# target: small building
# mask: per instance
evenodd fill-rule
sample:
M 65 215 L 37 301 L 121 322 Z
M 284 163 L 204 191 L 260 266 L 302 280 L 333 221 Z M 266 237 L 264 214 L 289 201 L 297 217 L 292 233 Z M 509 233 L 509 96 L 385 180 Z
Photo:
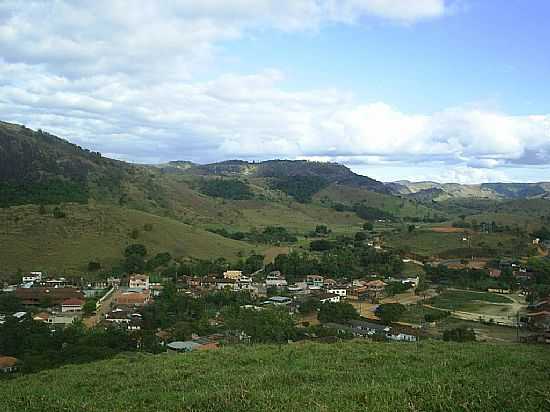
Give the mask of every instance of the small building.
M 322 304 L 329 302 L 332 303 L 340 303 L 342 297 L 336 294 L 328 293 L 322 293 L 317 296 Z
M 196 349 L 200 346 L 200 344 L 192 341 L 173 341 L 175 342 L 168 343 L 166 346 L 168 350 L 168 352 L 175 352 L 179 353 L 190 352 Z
M 323 282 L 324 286 L 327 287 L 335 286 L 339 283 L 337 281 L 331 278 L 325 278 Z
M 27 312 L 21 311 L 13 314 L 12 317 L 16 319 L 20 322 L 24 321 L 27 315 Z
M 228 270 L 230 271 L 226 271 L 223 273 L 223 277 L 226 279 L 231 279 L 236 281 L 240 279 L 242 275 L 242 271 L 236 270 Z
M 489 276 L 492 278 L 494 278 L 499 279 L 502 274 L 502 270 L 500 269 L 496 269 L 494 268 L 489 270 Z
M 287 287 L 288 292 L 289 292 L 296 295 L 301 294 L 306 294 L 307 292 L 307 287 L 305 284 L 301 283 L 296 283 L 298 284 L 294 284 Z
M 283 276 L 279 275 L 275 275 L 269 274 L 266 278 L 265 284 L 267 288 L 273 287 L 277 288 L 281 288 L 289 286 L 286 280 Z
M 327 293 L 331 294 L 335 294 L 341 297 L 341 298 L 345 298 L 347 295 L 347 288 L 344 286 L 338 286 L 334 285 L 326 288 Z
M 137 274 L 139 275 L 134 275 L 130 276 L 129 281 L 129 288 L 134 289 L 147 290 L 151 289 L 150 288 L 149 276 L 145 275 L 141 275 Z
M 287 306 L 292 304 L 292 299 L 288 297 L 280 296 L 273 296 L 262 304 L 266 305 Z
M 307 275 L 306 278 L 306 284 L 310 287 L 315 287 L 322 288 L 324 284 L 324 280 L 323 276 L 319 275 Z
M 79 314 L 75 312 L 67 312 L 63 313 L 53 312 L 39 312 L 38 314 L 34 315 L 33 320 L 45 323 L 53 327 L 60 327 L 62 328 L 67 326 L 73 324 L 75 320 L 80 318 Z
M 352 320 L 348 323 L 355 329 L 369 332 L 371 334 L 375 334 L 375 333 L 387 335 L 391 330 L 391 328 L 385 325 L 365 321 L 357 320 Z
M 150 294 L 148 290 L 141 291 L 143 292 L 132 291 L 118 292 L 115 297 L 115 300 L 118 305 L 133 306 L 144 306 L 150 302 Z
M 27 276 L 23 276 L 22 279 L 22 283 L 37 282 L 41 281 L 42 279 L 43 273 L 38 271 L 34 272 L 30 272 Z
M 62 313 L 69 312 L 78 312 L 82 311 L 85 301 L 80 299 L 74 298 L 69 298 L 64 301 L 61 305 L 61 311 Z
M 217 280 L 216 284 L 216 288 L 219 290 L 226 290 L 237 291 L 238 287 L 237 280 L 230 278 L 225 278 Z
M 42 305 L 46 306 L 61 305 L 65 300 L 74 298 L 84 300 L 84 294 L 79 290 L 75 288 L 55 288 L 33 287 L 31 288 L 18 288 L 15 293 L 18 298 L 26 305 Z
M 543 311 L 528 313 L 527 316 L 529 320 L 529 324 L 533 327 L 538 328 L 536 329 L 550 330 L 550 311 L 546 310 L 541 310 Z
M 372 296 L 377 296 L 383 293 L 387 284 L 381 280 L 374 280 L 366 283 L 365 287 L 367 288 L 367 293 Z
M 18 367 L 18 362 L 19 362 L 17 358 L 9 356 L 0 356 L 0 373 L 12 373 L 17 371 Z
M 202 282 L 202 278 L 201 277 L 193 276 L 185 276 L 184 279 L 187 285 L 187 287 L 192 288 L 196 288 L 200 287 Z
M 417 337 L 413 335 L 405 333 L 399 332 L 400 333 L 393 334 L 389 334 L 388 333 L 387 338 L 394 341 L 409 342 L 415 342 L 417 341 Z

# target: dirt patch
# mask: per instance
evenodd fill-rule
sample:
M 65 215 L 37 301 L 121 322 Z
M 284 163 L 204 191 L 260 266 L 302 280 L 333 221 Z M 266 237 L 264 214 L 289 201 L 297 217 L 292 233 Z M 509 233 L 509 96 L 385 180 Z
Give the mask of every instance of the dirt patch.
M 432 232 L 441 233 L 467 233 L 466 229 L 449 226 L 444 226 L 446 227 L 432 227 L 431 230 Z
M 278 255 L 283 254 L 287 254 L 290 252 L 290 248 L 285 246 L 273 246 L 275 247 L 271 247 L 264 251 L 264 264 L 268 264 L 273 263 L 274 260 Z

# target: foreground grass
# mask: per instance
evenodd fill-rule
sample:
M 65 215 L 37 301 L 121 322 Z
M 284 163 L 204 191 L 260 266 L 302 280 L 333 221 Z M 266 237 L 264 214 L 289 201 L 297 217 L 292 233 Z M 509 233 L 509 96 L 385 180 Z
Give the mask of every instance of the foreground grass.
M 422 343 L 418 349 L 415 344 L 380 344 L 357 342 L 330 345 L 310 344 L 281 346 L 231 347 L 215 352 L 195 352 L 190 354 L 149 356 L 143 355 L 127 356 L 86 365 L 70 366 L 0 383 L 0 410 L 5 411 L 250 411 L 366 411 L 537 411 L 550 409 L 550 352 L 546 347 L 513 345 Z

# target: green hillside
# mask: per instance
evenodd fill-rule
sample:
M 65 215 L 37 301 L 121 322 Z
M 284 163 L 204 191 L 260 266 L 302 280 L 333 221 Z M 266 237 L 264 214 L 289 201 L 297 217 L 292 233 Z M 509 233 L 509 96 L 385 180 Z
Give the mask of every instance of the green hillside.
M 132 209 L 116 206 L 91 203 L 87 205 L 65 204 L 61 208 L 67 217 L 55 218 L 52 214 L 53 207 L 46 207 L 46 214 L 42 215 L 38 212 L 38 206 L 32 205 L 0 209 L 0 245 L 0 272 L 14 272 L 20 269 L 25 271 L 36 270 L 70 274 L 86 270 L 86 266 L 89 261 L 99 261 L 103 267 L 108 267 L 119 262 L 124 248 L 131 243 L 142 243 L 146 245 L 150 255 L 165 252 L 169 252 L 176 257 L 189 256 L 199 258 L 224 257 L 235 260 L 239 252 L 248 253 L 254 245 L 229 239 L 181 222 Z M 136 229 L 138 233 L 136 239 L 130 236 Z M 147 231 L 144 225 L 150 225 Z
M 548 411 L 550 388 L 550 351 L 541 346 L 473 344 L 421 343 L 419 348 L 413 344 L 354 343 L 242 347 L 234 346 L 211 352 L 196 352 L 178 355 L 129 355 L 102 362 L 64 367 L 4 381 L 0 385 L 0 410 L 5 411 L 224 411 L 503 411 Z
M 455 233 L 432 233 L 430 225 L 466 224 L 473 228 L 479 223 L 502 225 L 502 233 L 477 236 L 475 242 L 481 253 L 489 246 L 523 254 L 529 242 L 528 234 L 550 221 L 550 201 L 542 199 L 491 200 L 455 198 L 437 202 L 409 197 L 410 193 L 391 194 L 398 184 L 385 185 L 373 179 L 355 174 L 345 166 L 333 163 L 275 160 L 256 163 L 236 160 L 204 165 L 175 161 L 164 165 L 136 165 L 109 159 L 42 131 L 33 131 L 23 126 L 0 122 L 0 273 L 13 273 L 18 270 L 43 270 L 68 274 L 83 272 L 90 260 L 99 261 L 106 270 L 119 261 L 121 250 L 130 243 L 143 243 L 151 253 L 168 252 L 176 259 L 184 257 L 236 259 L 238 255 L 247 255 L 252 251 L 261 252 L 274 246 L 310 247 L 307 237 L 318 225 L 327 225 L 333 241 L 342 235 L 353 236 L 361 230 L 365 221 L 389 220 L 375 229 L 386 232 L 385 245 L 427 256 L 438 255 L 462 257 L 463 241 Z M 258 243 L 251 237 L 239 241 L 216 235 L 212 231 L 231 237 L 235 232 L 258 233 L 270 226 L 282 226 L 297 241 L 292 244 Z M 407 233 L 407 225 L 418 224 L 413 233 Z M 55 208 L 67 217 L 53 217 Z M 142 230 L 146 224 L 153 224 L 154 230 Z M 135 239 L 129 235 L 137 230 L 139 234 Z

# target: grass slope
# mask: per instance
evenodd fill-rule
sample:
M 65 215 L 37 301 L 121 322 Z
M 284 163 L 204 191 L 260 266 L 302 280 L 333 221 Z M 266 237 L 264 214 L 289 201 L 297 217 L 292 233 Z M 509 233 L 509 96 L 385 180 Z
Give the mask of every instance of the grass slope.
M 178 257 L 183 256 L 191 256 L 201 258 L 219 257 L 236 258 L 239 251 L 248 252 L 254 247 L 250 244 L 225 238 L 198 228 L 170 219 L 135 210 L 106 205 L 79 205 L 72 204 L 62 206 L 68 217 L 59 220 L 52 216 L 50 207 L 47 215 L 39 215 L 37 206 L 23 206 L 0 210 L 0 272 L 16 271 L 19 267 L 23 270 L 43 270 L 55 273 L 70 273 L 86 270 L 87 262 L 97 259 L 105 268 L 121 260 L 122 250 L 130 243 L 142 243 L 146 245 L 150 255 L 167 251 Z M 138 239 L 132 239 L 129 234 L 135 229 L 139 230 Z M 143 226 L 148 223 L 154 228 L 150 231 L 145 231 Z
M 410 200 L 398 197 L 365 190 L 361 188 L 346 186 L 344 185 L 332 184 L 315 195 L 315 200 L 328 200 L 339 203 L 350 204 L 364 202 L 369 206 L 381 209 L 394 215 L 400 217 L 417 217 L 421 218 L 434 215 L 434 211 L 426 206 Z
M 547 410 L 550 405 L 550 372 L 546 366 L 550 360 L 550 351 L 543 347 L 511 345 L 425 343 L 418 348 L 411 344 L 379 344 L 358 342 L 329 345 L 311 344 L 281 346 L 229 347 L 216 352 L 196 352 L 182 355 L 126 356 L 91 364 L 70 366 L 17 378 L 0 384 L 0 409 L 4 411 L 167 411 L 366 411 L 524 411 Z

